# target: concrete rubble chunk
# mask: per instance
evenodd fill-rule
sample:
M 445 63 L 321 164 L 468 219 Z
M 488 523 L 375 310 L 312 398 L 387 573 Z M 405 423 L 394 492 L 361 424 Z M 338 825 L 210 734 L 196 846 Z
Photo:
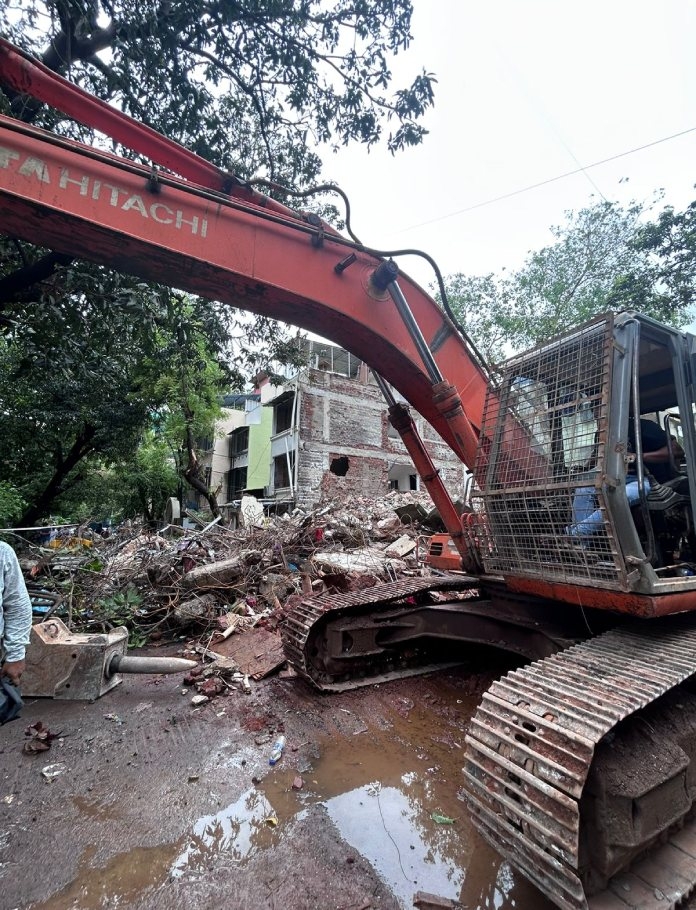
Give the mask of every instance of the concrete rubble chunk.
M 216 597 L 211 594 L 204 594 L 199 596 L 189 598 L 179 603 L 174 607 L 173 612 L 174 617 L 183 627 L 194 623 L 201 623 L 205 624 L 213 620 L 217 614 L 218 610 L 218 602 Z
M 423 521 L 428 514 L 427 510 L 419 503 L 409 503 L 394 509 L 397 515 L 403 524 L 415 524 Z
M 329 551 L 317 553 L 312 557 L 315 565 L 323 569 L 357 574 L 377 572 L 384 568 L 385 560 L 385 553 L 375 548 L 366 547 L 347 551 Z
M 242 526 L 247 528 L 257 526 L 263 526 L 264 520 L 264 509 L 260 502 L 253 496 L 246 495 L 241 498 L 240 515 L 240 519 Z
M 227 525 L 202 512 L 194 528 L 164 525 L 158 533 L 126 521 L 106 537 L 95 536 L 92 545 L 67 565 L 59 552 L 29 547 L 28 580 L 59 617 L 66 612 L 62 594 L 52 582 L 54 569 L 75 579 L 83 601 L 74 603 L 72 617 L 76 632 L 90 632 L 95 629 L 94 604 L 118 605 L 135 640 L 166 641 L 184 629 L 193 637 L 206 636 L 188 644 L 195 651 L 203 640 L 209 649 L 228 639 L 248 657 L 261 657 L 260 666 L 242 668 L 252 678 L 274 672 L 284 661 L 275 641 L 253 634 L 263 630 L 278 638 L 280 625 L 305 598 L 359 591 L 374 585 L 432 573 L 423 563 L 426 547 L 415 544 L 430 499 L 421 491 L 393 491 L 382 497 L 332 497 L 311 508 L 295 508 L 280 515 L 268 514 L 254 497 L 244 497 L 247 508 L 242 526 Z
M 388 556 L 401 558 L 416 550 L 416 541 L 407 535 L 403 535 L 388 546 L 385 552 Z

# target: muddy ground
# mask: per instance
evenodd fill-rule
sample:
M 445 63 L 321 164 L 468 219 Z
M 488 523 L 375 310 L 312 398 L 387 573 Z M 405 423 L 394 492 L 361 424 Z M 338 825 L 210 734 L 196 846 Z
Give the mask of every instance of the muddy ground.
M 193 910 L 273 908 L 359 910 L 408 908 L 419 890 L 458 900 L 468 908 L 547 910 L 552 906 L 482 843 L 469 824 L 461 792 L 464 729 L 482 690 L 505 666 L 486 671 L 479 665 L 323 697 L 299 680 L 271 679 L 254 684 L 251 695 L 236 692 L 194 709 L 178 677 L 131 677 L 95 703 L 30 700 L 19 720 L 0 728 L 0 909 L 50 910 L 110 908 L 148 910 Z M 26 725 L 39 720 L 62 734 L 45 753 L 23 755 Z M 282 760 L 272 768 L 267 760 L 273 742 L 281 732 L 288 740 Z M 41 770 L 54 764 L 57 774 L 48 781 Z

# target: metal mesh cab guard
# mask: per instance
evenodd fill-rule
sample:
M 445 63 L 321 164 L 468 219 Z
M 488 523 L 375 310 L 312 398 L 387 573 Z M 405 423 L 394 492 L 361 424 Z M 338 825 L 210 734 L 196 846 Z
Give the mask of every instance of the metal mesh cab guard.
M 613 316 L 606 315 L 548 344 L 543 344 L 504 363 L 488 391 L 475 469 L 478 496 L 483 501 L 477 512 L 481 525 L 479 533 L 487 539 L 482 553 L 486 572 L 605 587 L 625 590 L 627 582 L 624 564 L 616 545 L 611 519 L 606 509 L 603 466 L 608 434 L 613 349 Z M 593 513 L 593 532 L 578 534 L 578 518 Z

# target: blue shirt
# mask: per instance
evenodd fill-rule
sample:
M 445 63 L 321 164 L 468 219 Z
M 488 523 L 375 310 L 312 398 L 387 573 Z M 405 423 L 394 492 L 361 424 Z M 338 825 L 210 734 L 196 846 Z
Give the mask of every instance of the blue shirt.
M 0 541 L 0 640 L 3 646 L 5 661 L 12 662 L 23 660 L 25 656 L 25 649 L 29 642 L 32 619 L 32 606 L 15 552 L 8 544 Z

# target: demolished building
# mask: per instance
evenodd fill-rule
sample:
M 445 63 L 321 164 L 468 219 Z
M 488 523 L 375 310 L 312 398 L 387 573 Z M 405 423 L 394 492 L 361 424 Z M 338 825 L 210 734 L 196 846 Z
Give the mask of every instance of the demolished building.
M 391 491 L 419 491 L 420 479 L 401 439 L 389 423 L 384 399 L 367 365 L 338 346 L 307 339 L 307 366 L 278 387 L 262 375 L 254 392 L 225 397 L 226 418 L 205 457 L 211 486 L 220 490 L 219 499 L 223 513 L 232 520 L 239 511 L 242 495 L 253 494 L 270 510 L 281 511 L 297 507 L 310 508 L 328 497 L 382 496 Z M 433 429 L 418 415 L 414 415 L 418 429 L 444 482 L 455 499 L 463 493 L 467 470 Z M 193 501 L 187 504 L 196 509 L 204 504 Z

